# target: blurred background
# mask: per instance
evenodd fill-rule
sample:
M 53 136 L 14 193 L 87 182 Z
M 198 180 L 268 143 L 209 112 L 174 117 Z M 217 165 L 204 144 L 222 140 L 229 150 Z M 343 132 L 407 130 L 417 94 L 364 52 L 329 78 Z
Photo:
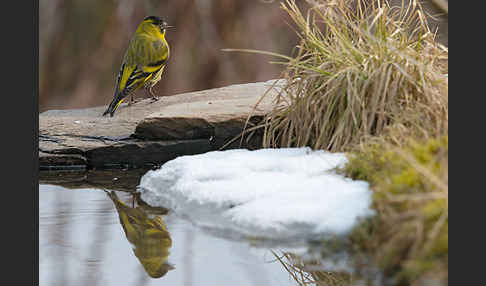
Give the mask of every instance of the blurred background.
M 112 100 L 116 78 L 129 40 L 143 18 L 148 15 L 163 16 L 169 24 L 176 27 L 167 32 L 167 39 L 171 48 L 171 57 L 160 82 L 153 88 L 156 95 L 169 95 L 241 83 L 263 81 L 279 77 L 283 66 L 268 63 L 273 59 L 268 56 L 235 52 L 224 52 L 220 49 L 228 48 L 257 49 L 290 55 L 298 41 L 298 37 L 289 25 L 291 19 L 280 7 L 280 1 L 264 0 L 181 0 L 175 1 L 159 0 L 39 0 L 39 112 L 54 109 L 83 108 L 108 104 Z M 431 24 L 441 24 L 440 41 L 447 45 L 447 13 Z M 434 2 L 448 1 L 429 0 L 425 2 L 434 14 L 443 12 Z M 309 5 L 306 0 L 297 1 L 303 12 Z M 142 90 L 136 92 L 137 99 L 146 96 Z

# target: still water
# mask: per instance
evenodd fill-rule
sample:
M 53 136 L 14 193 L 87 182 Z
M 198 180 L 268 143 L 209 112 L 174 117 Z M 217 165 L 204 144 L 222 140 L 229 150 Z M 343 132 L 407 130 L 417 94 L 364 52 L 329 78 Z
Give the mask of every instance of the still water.
M 189 222 L 164 209 L 155 209 L 132 202 L 132 196 L 129 192 L 117 191 L 111 194 L 100 188 L 71 189 L 49 184 L 39 184 L 39 277 L 40 285 L 298 285 L 274 254 L 281 250 L 252 246 L 251 241 L 237 241 L 213 235 L 195 227 Z

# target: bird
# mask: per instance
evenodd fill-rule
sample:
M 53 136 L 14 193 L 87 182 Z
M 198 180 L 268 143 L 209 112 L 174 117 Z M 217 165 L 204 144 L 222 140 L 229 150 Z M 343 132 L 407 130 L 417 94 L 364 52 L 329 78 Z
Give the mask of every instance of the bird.
M 117 79 L 113 99 L 103 115 L 104 116 L 108 114 L 112 117 L 119 106 L 124 100 L 126 96 L 131 95 L 131 99 L 129 105 L 133 102 L 133 92 L 144 86 L 145 90 L 149 93 L 154 101 L 158 99 L 154 94 L 152 89 L 159 81 L 169 58 L 170 52 L 169 46 L 165 38 L 167 28 L 174 27 L 168 25 L 163 18 L 156 16 L 146 16 L 137 28 L 128 45 Z
M 168 263 L 169 249 L 172 245 L 172 240 L 163 220 L 160 216 L 150 217 L 148 213 L 141 207 L 130 207 L 122 202 L 118 197 L 114 191 L 110 191 L 104 190 L 113 203 L 118 213 L 120 223 L 125 233 L 126 238 L 132 245 L 134 254 L 139 260 L 146 272 L 153 278 L 159 278 L 163 276 L 170 270 L 176 269 L 173 265 Z

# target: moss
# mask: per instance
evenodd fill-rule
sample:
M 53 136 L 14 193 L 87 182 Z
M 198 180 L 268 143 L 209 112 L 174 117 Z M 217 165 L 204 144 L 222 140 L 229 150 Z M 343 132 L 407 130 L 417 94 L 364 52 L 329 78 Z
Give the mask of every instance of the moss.
M 378 215 L 356 228 L 350 238 L 355 245 L 354 249 L 367 253 L 372 256 L 376 264 L 383 269 L 386 275 L 395 278 L 397 283 L 407 285 L 412 284 L 427 277 L 440 277 L 442 283 L 447 283 L 448 251 L 448 135 L 426 140 L 412 140 L 400 146 L 390 144 L 385 141 L 380 144 L 370 144 L 363 146 L 349 154 L 349 163 L 341 172 L 354 179 L 367 180 L 374 192 L 373 205 Z

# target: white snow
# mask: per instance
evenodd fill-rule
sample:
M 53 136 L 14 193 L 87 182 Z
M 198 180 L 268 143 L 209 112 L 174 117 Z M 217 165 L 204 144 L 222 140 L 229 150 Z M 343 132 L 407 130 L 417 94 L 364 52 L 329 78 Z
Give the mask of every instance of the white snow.
M 210 152 L 204 154 L 179 157 L 162 165 L 160 169 L 149 172 L 142 177 L 139 187 L 142 199 L 151 205 L 167 207 L 199 226 L 222 231 L 232 231 L 244 235 L 277 239 L 300 238 L 314 238 L 325 235 L 343 235 L 349 232 L 359 219 L 373 214 L 371 208 L 372 193 L 365 181 L 354 181 L 337 174 L 332 170 L 336 167 L 342 167 L 347 161 L 344 153 L 332 153 L 324 151 L 313 151 L 309 148 L 284 148 L 282 149 L 263 149 L 252 151 L 242 149 Z

